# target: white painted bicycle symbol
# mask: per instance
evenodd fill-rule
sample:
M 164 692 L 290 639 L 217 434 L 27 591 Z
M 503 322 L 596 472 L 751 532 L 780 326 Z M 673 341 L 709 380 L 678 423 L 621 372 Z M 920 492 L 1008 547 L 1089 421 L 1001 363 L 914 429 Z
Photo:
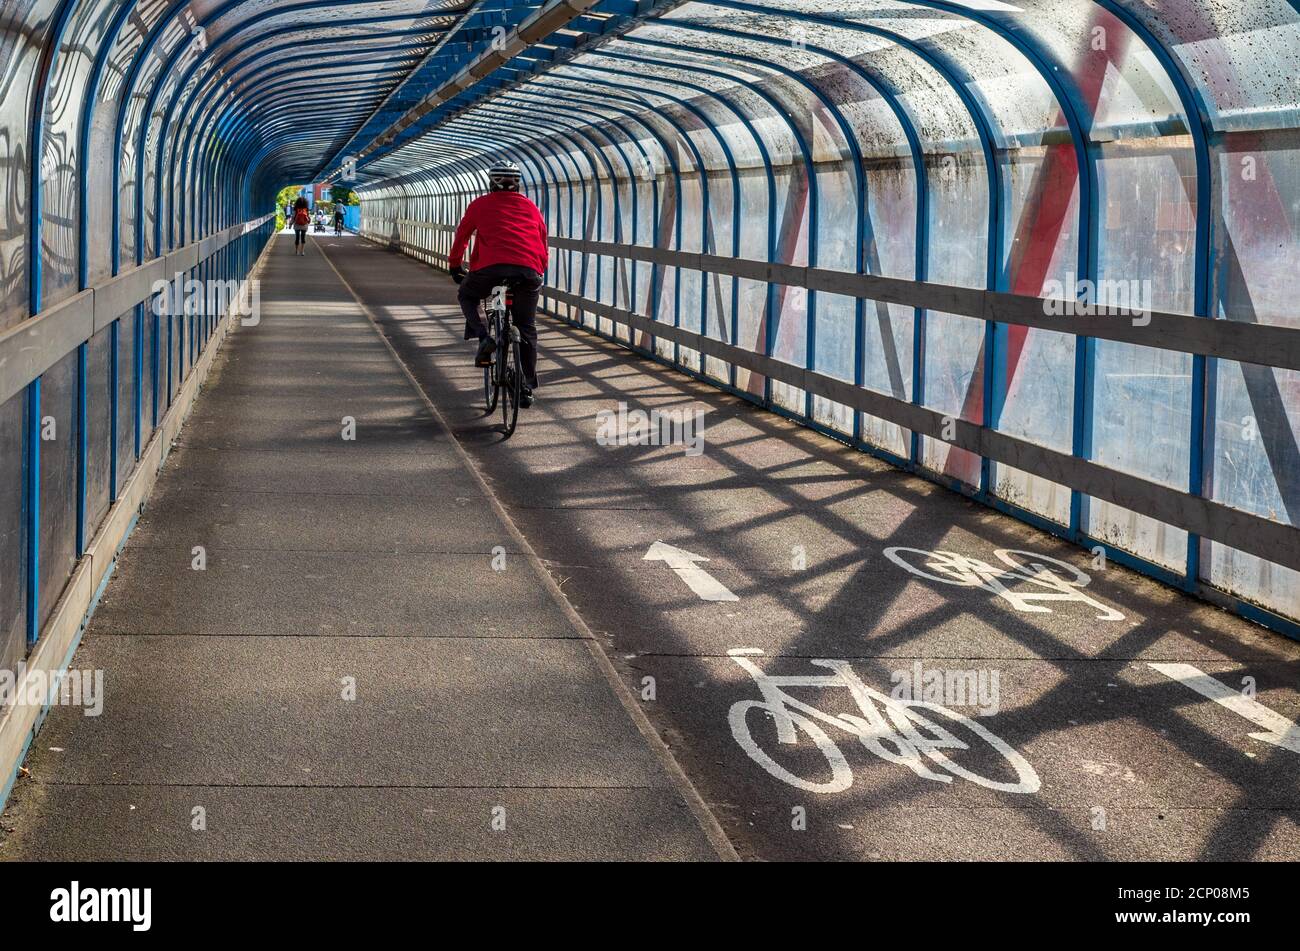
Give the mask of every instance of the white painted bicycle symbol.
M 846 790 L 853 784 L 853 772 L 842 750 L 819 724 L 834 727 L 857 739 L 868 751 L 887 761 L 907 767 L 924 779 L 950 784 L 955 775 L 989 789 L 1003 792 L 1032 794 L 1040 789 L 1040 779 L 1030 763 L 1018 752 L 979 723 L 936 703 L 916 700 L 900 701 L 867 686 L 844 660 L 812 659 L 810 664 L 833 671 L 828 675 L 768 676 L 750 658 L 764 654 L 760 648 L 734 648 L 727 654 L 753 678 L 764 699 L 738 701 L 731 706 L 728 718 L 733 736 L 746 753 L 771 775 L 794 787 L 816 793 L 832 793 Z M 787 745 L 798 745 L 801 733 L 813 743 L 830 768 L 831 779 L 821 782 L 805 779 L 780 764 L 754 740 L 749 715 L 756 710 L 765 712 L 774 724 L 778 742 Z M 950 758 L 944 751 L 970 751 L 972 746 L 952 731 L 990 748 L 1016 776 L 1011 782 L 976 773 Z M 793 697 L 784 687 L 848 688 L 861 714 L 829 714 Z M 921 710 L 949 723 L 951 730 L 922 714 Z
M 1050 613 L 1050 609 L 1037 602 L 1083 602 L 1095 608 L 1099 620 L 1123 620 L 1123 614 L 1085 594 L 1083 590 L 1091 581 L 1090 576 L 1069 563 L 1032 552 L 1000 548 L 994 554 L 1006 567 L 995 566 L 976 558 L 948 551 L 929 551 L 904 547 L 892 547 L 884 550 L 885 557 L 916 576 L 944 584 L 965 587 L 977 587 L 1002 597 L 1020 611 L 1028 613 Z M 1025 583 L 1039 590 L 1013 590 L 1008 584 Z

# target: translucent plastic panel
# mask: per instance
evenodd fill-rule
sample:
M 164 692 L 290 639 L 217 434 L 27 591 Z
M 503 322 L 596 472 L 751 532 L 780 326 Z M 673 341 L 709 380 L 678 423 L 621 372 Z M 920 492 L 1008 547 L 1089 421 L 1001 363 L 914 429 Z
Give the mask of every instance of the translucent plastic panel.
M 112 244 L 108 237 L 111 233 L 111 214 L 113 195 L 113 163 L 109 161 L 95 161 L 88 164 L 86 170 L 86 217 L 89 240 L 87 245 L 88 263 L 88 280 L 91 285 L 102 281 L 111 275 Z M 108 69 L 102 82 L 91 116 L 89 155 L 106 156 L 112 154 L 118 103 L 111 95 L 106 97 L 105 90 L 115 81 L 120 90 L 120 80 Z
M 868 174 L 869 220 L 872 230 L 867 256 L 868 272 L 911 280 L 915 275 L 916 263 L 915 246 L 917 235 L 916 173 L 910 166 L 896 169 L 872 168 Z M 863 386 L 904 401 L 912 398 L 915 310 L 898 305 L 863 301 L 864 332 L 861 359 Z M 867 441 L 902 456 L 908 454 L 910 435 L 893 423 L 862 414 L 861 435 Z
M 1095 341 L 1095 385 L 1092 459 L 1110 467 L 1180 489 L 1187 487 L 1190 457 L 1191 359 L 1189 355 L 1107 341 Z M 1095 499 L 1090 504 L 1089 534 L 1170 568 L 1181 568 L 1185 563 L 1185 532 L 1158 524 L 1150 518 Z
M 645 34 L 638 30 L 629 35 L 629 39 L 612 42 L 604 50 L 612 54 L 625 55 L 637 63 L 637 67 L 660 73 L 666 68 L 670 77 L 685 69 L 685 77 L 692 83 L 716 93 L 742 113 L 749 121 L 749 127 L 763 140 L 767 161 L 776 167 L 796 160 L 799 153 L 786 116 L 775 114 L 773 104 L 751 88 L 771 81 L 771 75 L 743 62 L 705 55 L 686 46 L 699 46 L 699 37 L 693 38 L 679 30 L 661 29 L 651 37 L 660 45 L 637 43 L 637 39 Z
M 140 434 L 140 447 L 142 451 L 152 436 L 159 392 L 157 372 L 159 344 L 157 337 L 157 319 L 147 308 L 141 323 L 143 330 L 141 337 L 142 345 L 142 376 L 140 382 Z
M 760 87 L 786 101 L 793 100 L 802 107 L 792 112 L 792 118 L 804 123 L 804 137 L 815 162 L 833 161 L 847 154 L 845 137 L 838 124 L 827 116 L 824 121 L 810 121 L 815 117 L 824 117 L 829 110 L 828 104 L 848 103 L 859 97 L 857 77 L 821 52 L 808 48 L 806 35 L 794 32 L 796 24 L 785 19 L 730 11 L 722 13 L 702 10 L 699 4 L 689 4 L 664 17 L 660 22 L 665 24 L 682 22 L 708 27 L 707 33 L 693 29 L 677 31 L 679 44 L 715 50 L 727 68 L 755 69 L 776 74 Z M 637 37 L 663 38 L 652 29 L 638 32 Z M 779 63 L 783 71 L 763 68 L 766 62 Z M 801 80 L 792 79 L 784 70 L 792 70 L 801 75 Z M 820 97 L 814 95 L 809 86 L 820 92 Z
M 923 371 L 925 379 L 924 405 L 946 415 L 974 422 L 981 421 L 975 394 L 982 392 L 978 369 L 981 364 L 984 321 L 961 316 L 930 311 L 926 313 Z M 923 441 L 922 461 L 926 467 L 974 486 L 979 484 L 979 458 L 940 440 L 927 437 Z
M 1260 133 L 1238 137 L 1218 152 L 1218 181 L 1222 190 L 1222 224 L 1214 256 L 1222 263 L 1217 275 L 1217 312 L 1231 319 L 1300 328 L 1300 309 L 1295 306 L 1295 266 L 1300 257 L 1300 149 L 1295 148 L 1294 135 Z
M 1035 443 L 1066 452 L 1071 450 L 1073 426 L 1075 338 L 1068 334 L 1003 325 L 997 325 L 997 354 L 1001 364 L 998 379 L 1005 395 L 997 412 L 998 430 Z M 1026 472 L 999 464 L 993 464 L 993 485 L 995 493 L 1016 505 L 1062 523 L 1068 522 L 1070 493 L 1063 487 Z
M 672 84 L 638 80 L 636 89 L 624 93 L 615 88 L 607 89 L 600 102 L 586 106 L 583 98 L 565 84 L 533 84 L 526 88 L 522 97 L 555 110 L 576 110 L 575 102 L 585 104 L 582 108 L 588 122 L 593 112 L 598 118 L 605 113 L 613 118 L 636 122 L 650 109 L 663 114 L 671 126 L 682 131 L 690 145 L 683 140 L 678 142 L 680 161 L 691 166 L 702 164 L 711 170 L 727 166 L 727 156 L 722 143 L 709 127 L 709 114 L 698 104 L 684 107 L 685 98 L 663 90 L 674 90 Z M 579 72 L 589 82 L 627 82 L 624 69 L 607 69 L 602 65 L 601 69 L 585 68 Z M 605 63 L 617 67 L 621 61 L 605 57 Z
M 0 670 L 12 670 L 26 654 L 26 633 L 25 622 L 27 606 L 25 581 L 27 569 L 23 490 L 24 456 L 24 424 L 26 413 L 26 393 L 20 392 L 0 405 Z
M 42 189 L 42 306 L 49 306 L 76 292 L 80 212 L 77 194 L 79 166 L 87 163 L 80 150 L 81 111 L 94 58 L 99 50 L 101 21 L 113 10 L 114 4 L 105 0 L 83 0 L 74 6 L 66 24 L 58 56 L 54 59 L 53 70 L 44 90 L 44 134 L 41 163 Z
M 967 77 L 966 86 L 990 117 L 993 133 L 1001 144 L 1036 147 L 1055 135 L 1069 135 L 1060 104 L 1049 85 L 1027 56 L 999 33 L 972 22 L 946 21 L 943 29 L 934 29 L 934 22 L 921 29 L 909 21 L 890 21 L 890 28 L 915 40 L 920 49 L 935 55 L 959 76 Z M 881 24 L 881 20 L 868 21 Z
M 933 282 L 966 287 L 982 287 L 986 283 L 988 246 L 988 176 L 981 156 L 969 155 L 945 156 L 928 170 L 930 207 L 928 279 Z
M 136 262 L 136 202 L 137 198 L 136 157 L 139 148 L 134 138 L 129 136 L 124 139 L 119 164 L 118 214 L 119 236 L 117 251 L 120 268 L 128 267 Z
M 1217 370 L 1214 380 L 1213 497 L 1230 505 L 1283 523 L 1300 524 L 1300 413 L 1300 373 L 1222 360 L 1214 362 Z
M 943 156 L 937 167 L 928 169 L 930 192 L 930 279 L 938 283 L 972 287 L 984 286 L 987 276 L 988 183 L 982 161 L 970 155 Z M 976 423 L 982 419 L 984 321 L 931 311 L 926 316 L 924 369 L 924 406 Z M 974 486 L 979 484 L 980 466 L 978 457 L 928 436 L 924 441 L 923 458 L 925 466 Z
M 1233 320 L 1300 327 L 1294 292 L 1294 263 L 1300 253 L 1300 156 L 1287 140 L 1267 133 L 1234 138 L 1234 149 L 1225 149 L 1218 158 L 1223 192 L 1223 228 L 1215 254 L 1221 265 L 1216 290 L 1218 312 Z M 1280 522 L 1300 523 L 1300 373 L 1219 360 L 1211 379 L 1213 436 L 1207 445 L 1212 467 L 1209 494 L 1224 503 Z M 1208 565 L 1209 581 L 1239 596 L 1294 617 L 1300 617 L 1300 574 L 1214 543 Z
M 77 355 L 74 350 L 43 374 L 41 388 L 40 503 L 40 540 L 39 623 L 42 629 L 50 616 L 76 561 L 77 447 L 79 436 L 76 413 L 77 373 Z
M 1145 138 L 1171 119 L 1186 127 L 1177 95 L 1167 72 L 1143 41 L 1121 20 L 1099 4 L 1065 0 L 1023 0 L 1024 15 L 1016 18 L 1028 31 L 1046 44 L 1056 58 L 1074 73 L 1084 105 L 1094 114 L 1093 139 Z
M 1102 228 L 1098 293 L 1140 312 L 1150 308 L 1192 313 L 1194 301 L 1195 170 L 1187 148 L 1156 143 L 1106 146 L 1099 169 Z M 1095 345 L 1093 458 L 1111 467 L 1181 489 L 1188 485 L 1192 396 L 1192 358 L 1185 354 L 1100 340 Z M 1184 532 L 1159 525 L 1145 516 L 1095 500 L 1090 503 L 1091 530 L 1106 541 L 1172 568 L 1185 565 Z M 1134 207 L 1146 207 L 1153 212 L 1136 218 L 1131 212 Z M 1140 314 L 1131 319 L 1141 325 Z
M 1007 211 L 1004 232 L 1005 262 L 1001 285 L 1018 294 L 1053 297 L 1072 296 L 1079 268 L 1079 171 L 1074 147 L 1067 142 L 1044 147 L 1019 149 L 1007 158 Z M 999 430 L 1067 453 L 1071 449 L 1073 432 L 1075 338 L 1070 334 L 998 324 L 993 415 Z M 1018 469 L 994 463 L 992 473 L 993 491 L 1012 503 L 1061 523 L 1068 522 L 1070 494 L 1065 488 Z
M 797 266 L 808 265 L 808 242 L 810 183 L 800 166 L 775 171 L 778 200 L 773 220 L 775 225 L 777 260 Z M 769 332 L 772 341 L 771 356 L 780 361 L 801 367 L 807 366 L 807 340 L 810 293 L 803 287 L 776 285 L 772 296 L 775 318 L 773 327 Z M 803 392 L 784 383 L 772 382 L 772 399 L 779 405 L 798 414 L 803 411 Z
M 1300 115 L 1300 87 L 1293 81 L 1300 72 L 1300 14 L 1288 0 L 1198 0 L 1154 7 L 1135 0 L 1124 0 L 1124 6 L 1142 21 L 1182 63 L 1206 99 L 1212 125 L 1219 130 L 1245 130 L 1296 125 Z
M 1131 552 L 1148 561 L 1177 572 L 1186 571 L 1187 532 L 1120 506 L 1091 498 L 1085 500 L 1086 511 L 1084 518 L 1085 531 L 1091 536 L 1116 547 Z
M 651 104 L 674 115 L 676 123 L 684 128 L 703 156 L 707 167 L 717 169 L 731 163 L 741 166 L 757 164 L 762 160 L 754 138 L 743 126 L 731 98 L 707 95 L 710 77 L 646 60 L 658 52 L 647 48 L 639 55 L 585 55 L 570 68 L 555 71 L 556 80 L 565 76 L 565 82 L 551 80 L 530 84 L 527 88 L 568 96 L 576 94 L 566 78 L 571 77 L 581 82 L 620 84 L 605 89 L 604 104 L 636 112 Z M 599 109 L 603 103 L 597 102 L 592 107 Z
M 5 4 L 0 10 L 0 59 L 5 65 L 0 81 L 0 134 L 3 138 L 4 175 L 0 175 L 0 208 L 4 209 L 0 240 L 0 332 L 16 324 L 28 314 L 28 273 L 29 261 L 26 240 L 29 225 L 27 157 L 30 153 L 30 111 L 42 48 L 56 4 L 51 0 L 41 0 L 35 3 Z
M 857 301 L 851 297 L 821 293 L 816 296 L 816 317 L 814 323 L 815 340 L 813 366 L 816 371 L 850 382 L 854 379 L 854 365 Z M 847 407 L 817 397 L 814 401 L 814 419 L 818 422 L 844 433 L 851 433 L 853 426 L 853 411 Z
M 135 386 L 135 348 L 136 342 L 135 321 L 133 313 L 129 312 L 118 320 L 119 333 L 118 418 L 117 469 L 119 487 L 124 485 L 135 466 L 134 408 Z
M 1195 250 L 1197 209 L 1195 163 L 1188 138 L 1105 145 L 1098 167 L 1100 224 L 1102 233 L 1098 251 L 1099 278 L 1112 283 L 1105 288 L 1108 294 L 1136 305 L 1133 309 L 1155 309 L 1190 314 L 1194 312 Z M 1143 208 L 1147 213 L 1135 215 L 1134 208 Z
M 89 341 L 87 348 L 87 456 L 86 539 L 92 538 L 109 507 L 110 486 L 112 405 L 112 382 L 110 372 L 112 333 L 111 327 L 105 327 Z

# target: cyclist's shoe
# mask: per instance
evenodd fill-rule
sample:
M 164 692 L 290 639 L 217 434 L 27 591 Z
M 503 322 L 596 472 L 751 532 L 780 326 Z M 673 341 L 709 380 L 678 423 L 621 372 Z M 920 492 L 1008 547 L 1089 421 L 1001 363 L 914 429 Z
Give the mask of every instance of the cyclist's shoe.
M 521 408 L 527 408 L 532 406 L 534 402 L 534 396 L 531 388 L 526 385 L 522 387 L 519 402 Z
M 487 367 L 491 365 L 491 358 L 496 346 L 494 339 L 490 337 L 485 337 L 480 342 L 475 361 L 476 367 Z

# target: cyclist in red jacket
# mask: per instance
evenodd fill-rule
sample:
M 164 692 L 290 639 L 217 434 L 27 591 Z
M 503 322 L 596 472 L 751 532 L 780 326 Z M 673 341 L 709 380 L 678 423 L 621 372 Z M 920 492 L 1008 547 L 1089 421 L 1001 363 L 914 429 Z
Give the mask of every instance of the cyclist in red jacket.
M 495 346 L 479 313 L 479 303 L 490 295 L 493 287 L 507 281 L 513 286 L 513 321 L 520 334 L 524 386 L 520 404 L 525 407 L 532 404 L 532 391 L 538 384 L 536 375 L 537 343 L 535 312 L 548 261 L 547 230 L 540 212 L 534 203 L 520 192 L 521 172 L 516 164 L 505 160 L 488 169 L 490 191 L 470 203 L 456 231 L 449 257 L 450 274 L 460 287 L 458 297 L 466 320 L 465 339 L 478 338 L 480 342 L 475 362 L 477 366 L 488 366 Z M 476 236 L 468 274 L 461 263 L 471 235 Z

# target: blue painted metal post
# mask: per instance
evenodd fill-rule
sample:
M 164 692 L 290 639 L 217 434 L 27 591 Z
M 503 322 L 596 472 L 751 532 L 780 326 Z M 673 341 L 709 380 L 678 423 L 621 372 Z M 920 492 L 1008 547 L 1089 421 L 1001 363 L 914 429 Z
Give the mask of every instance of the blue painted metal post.
M 110 326 L 110 363 L 109 367 L 110 389 L 110 441 L 109 454 L 110 458 L 109 487 L 110 503 L 117 501 L 119 488 L 118 483 L 119 422 L 120 338 L 121 319 L 117 319 Z
M 175 352 L 174 333 L 173 328 L 176 317 L 169 310 L 167 317 L 166 337 L 167 345 L 166 370 L 165 374 L 166 386 L 166 393 L 165 406 L 170 407 L 172 401 L 173 383 L 173 356 Z
M 35 644 L 39 635 L 40 520 L 41 416 L 41 378 L 39 377 L 26 386 L 26 440 L 27 444 L 25 478 L 27 575 L 27 613 L 26 622 L 27 644 L 29 648 Z
M 151 306 L 149 316 L 151 327 L 150 352 L 151 427 L 151 433 L 157 427 L 159 415 L 160 349 L 160 318 Z
M 138 461 L 142 448 L 143 386 L 143 367 L 144 363 L 143 340 L 144 317 L 142 304 L 137 304 L 134 309 L 133 319 L 134 323 L 133 342 L 133 422 L 134 456 Z
M 76 482 L 76 550 L 78 559 L 85 552 L 86 530 L 88 448 L 88 398 L 87 359 L 88 344 L 83 342 L 77 349 L 77 395 L 76 408 L 77 430 Z

